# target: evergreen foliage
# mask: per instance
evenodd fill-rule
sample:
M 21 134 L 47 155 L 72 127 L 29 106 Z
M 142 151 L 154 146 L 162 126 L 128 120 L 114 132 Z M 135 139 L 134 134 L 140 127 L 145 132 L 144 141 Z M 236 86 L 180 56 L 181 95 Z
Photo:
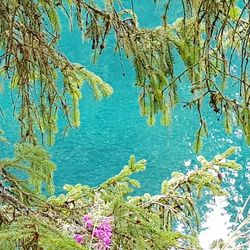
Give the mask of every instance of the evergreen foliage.
M 84 215 L 92 215 L 95 228 L 104 218 L 110 221 L 113 233 L 112 238 L 111 249 L 200 249 L 197 236 L 199 229 L 200 217 L 195 204 L 207 190 L 211 196 L 228 195 L 221 185 L 223 168 L 237 170 L 241 167 L 233 160 L 228 159 L 235 149 L 231 149 L 209 161 L 202 156 L 198 157 L 200 168 L 186 173 L 173 173 L 171 179 L 163 181 L 161 192 L 157 195 L 132 196 L 134 188 L 140 187 L 140 183 L 131 177 L 133 173 L 145 170 L 146 160 L 137 161 L 133 155 L 121 172 L 97 187 L 91 187 L 81 184 L 64 186 L 65 193 L 54 197 L 53 175 L 55 166 L 47 152 L 38 144 L 46 139 L 49 144 L 53 143 L 57 128 L 58 111 L 62 112 L 68 123 L 66 128 L 80 126 L 79 102 L 81 98 L 81 87 L 84 82 L 88 82 L 97 100 L 112 94 L 112 87 L 81 65 L 70 62 L 58 47 L 61 30 L 60 11 L 64 12 L 69 20 L 71 29 L 76 21 L 85 38 L 91 41 L 95 62 L 98 54 L 104 50 L 107 36 L 114 34 L 116 39 L 115 52 L 123 53 L 133 62 L 136 73 L 136 84 L 141 90 L 139 101 L 142 115 L 148 116 L 148 125 L 154 125 L 157 113 L 161 113 L 161 124 L 167 127 L 171 121 L 171 111 L 179 102 L 179 82 L 188 77 L 190 91 L 185 98 L 185 107 L 197 109 L 200 125 L 193 148 L 198 152 L 202 146 L 202 137 L 208 134 L 206 122 L 202 114 L 204 103 L 208 102 L 214 112 L 224 119 L 225 130 L 230 133 L 235 124 L 242 128 L 247 142 L 250 143 L 250 87 L 248 75 L 249 47 L 249 4 L 245 0 L 241 9 L 235 0 L 181 0 L 184 16 L 172 23 L 168 22 L 171 0 L 166 1 L 161 26 L 153 29 L 141 28 L 132 4 L 131 10 L 125 9 L 121 0 L 105 0 L 102 8 L 98 5 L 98 1 L 70 0 L 0 0 L 0 76 L 1 84 L 7 84 L 15 97 L 13 101 L 14 114 L 20 123 L 20 144 L 16 145 L 14 158 L 0 159 L 0 250 L 25 249 L 95 249 L 95 238 L 82 219 Z M 227 249 L 231 247 L 241 247 L 249 241 L 245 232 L 249 232 L 249 216 L 236 229 L 229 242 L 220 242 L 220 249 Z M 178 76 L 175 72 L 175 61 L 181 59 L 186 69 Z M 238 99 L 226 93 L 227 84 L 230 89 L 237 86 L 240 95 Z M 240 68 L 235 73 L 233 65 L 234 58 L 239 55 L 241 59 Z M 82 235 L 84 240 L 78 244 L 74 239 L 75 235 Z M 0 129 L 0 141 L 6 141 Z
M 14 110 L 17 110 L 17 118 L 20 123 L 21 131 L 21 141 L 26 141 L 34 144 L 38 144 L 38 132 L 39 130 L 43 138 L 45 137 L 49 144 L 54 144 L 54 137 L 57 132 L 57 121 L 58 111 L 61 110 L 68 121 L 68 127 L 78 127 L 80 124 L 80 112 L 78 106 L 81 95 L 80 89 L 84 81 L 90 84 L 94 91 L 95 96 L 99 99 L 112 93 L 112 88 L 100 78 L 80 65 L 72 63 L 58 50 L 58 41 L 60 37 L 60 19 L 58 13 L 58 4 L 53 0 L 46 1 L 42 0 L 36 1 L 25 0 L 21 1 L 11 0 L 3 0 L 0 4 L 0 50 L 4 53 L 1 55 L 0 74 L 2 81 L 9 83 L 10 89 L 16 93 L 14 103 Z
M 223 119 L 226 132 L 230 133 L 234 125 L 242 126 L 247 143 L 249 143 L 249 112 L 250 88 L 248 75 L 249 41 L 249 2 L 239 3 L 233 0 L 214 1 L 194 0 L 183 0 L 179 2 L 183 9 L 183 16 L 170 24 L 167 17 L 171 14 L 170 7 L 172 0 L 166 0 L 162 21 L 162 25 L 154 29 L 140 28 L 137 16 L 133 9 L 129 10 L 123 7 L 122 1 L 107 1 L 104 9 L 98 8 L 98 1 L 91 1 L 91 5 L 83 1 L 76 1 L 78 24 L 86 38 L 92 41 L 92 49 L 94 49 L 94 56 L 105 48 L 105 38 L 114 31 L 116 40 L 115 50 L 119 52 L 123 51 L 133 62 L 136 73 L 136 84 L 141 90 L 139 101 L 142 115 L 148 116 L 148 125 L 155 125 L 156 114 L 161 113 L 161 124 L 168 126 L 171 120 L 171 111 L 179 102 L 179 96 L 178 85 L 188 77 L 190 86 L 190 91 L 182 102 L 186 102 L 183 107 L 196 108 L 200 123 L 194 147 L 196 152 L 200 151 L 202 144 L 202 137 L 208 133 L 205 118 L 202 114 L 203 107 L 207 104 L 211 106 L 211 110 L 218 114 L 218 120 Z M 180 58 L 187 68 L 180 74 L 175 74 L 175 57 Z M 234 95 L 227 94 L 227 88 L 240 92 L 240 97 L 236 99 Z M 240 56 L 241 60 L 240 67 L 235 71 L 234 60 Z M 238 4 L 244 5 L 242 9 Z
M 142 196 L 127 196 L 140 186 L 139 182 L 131 177 L 132 174 L 144 170 L 146 165 L 145 159 L 137 162 L 132 155 L 129 162 L 119 174 L 109 179 L 98 187 L 94 188 L 80 184 L 64 186 L 66 193 L 58 196 L 52 196 L 45 198 L 40 191 L 44 182 L 51 186 L 51 179 L 47 176 L 53 176 L 54 166 L 50 161 L 46 152 L 37 146 L 21 145 L 16 148 L 16 156 L 12 159 L 1 159 L 0 214 L 0 246 L 4 249 L 59 249 L 89 249 L 93 243 L 93 237 L 88 229 L 84 228 L 84 222 L 81 218 L 86 214 L 92 215 L 95 226 L 101 218 L 111 218 L 112 232 L 113 230 L 111 249 L 172 249 L 200 249 L 197 237 L 198 230 L 200 223 L 199 214 L 196 208 L 196 200 L 202 197 L 205 190 L 216 196 L 226 194 L 221 185 L 221 172 L 223 168 L 237 170 L 241 167 L 233 160 L 228 160 L 231 154 L 235 152 L 235 148 L 230 149 L 223 154 L 215 156 L 213 160 L 208 161 L 202 156 L 198 157 L 201 167 L 185 174 L 181 173 L 173 173 L 171 179 L 163 181 L 161 193 L 157 195 L 146 194 Z M 79 233 L 84 236 L 84 244 L 77 244 L 73 239 L 74 235 Z M 21 170 L 27 173 L 26 179 L 12 172 Z M 182 231 L 177 229 L 178 224 L 184 226 Z M 37 175 L 36 182 L 26 182 L 30 179 L 34 180 Z M 40 169 L 42 164 L 45 169 Z
M 241 9 L 235 0 L 212 1 L 196 0 L 182 0 L 183 16 L 170 24 L 167 17 L 171 14 L 170 10 L 171 0 L 166 1 L 161 26 L 153 29 L 141 28 L 134 10 L 125 9 L 121 0 L 104 1 L 104 7 L 100 7 L 97 1 L 89 1 L 77 0 L 59 1 L 49 0 L 30 1 L 2 0 L 0 7 L 1 20 L 0 41 L 0 49 L 4 52 L 1 56 L 0 74 L 3 79 L 9 79 L 11 89 L 16 90 L 17 94 L 14 106 L 19 110 L 17 117 L 20 122 L 22 139 L 37 144 L 37 131 L 45 135 L 49 143 L 54 143 L 54 136 L 57 131 L 57 116 L 58 110 L 62 111 L 67 119 L 69 127 L 76 127 L 80 126 L 78 103 L 81 97 L 80 88 L 83 82 L 87 80 L 93 88 L 95 97 L 99 99 L 112 93 L 112 88 L 91 72 L 87 71 L 83 66 L 72 63 L 58 50 L 58 42 L 60 38 L 60 18 L 57 12 L 62 11 L 68 16 L 71 28 L 76 21 L 85 39 L 91 40 L 94 53 L 94 60 L 105 48 L 105 41 L 108 35 L 115 33 L 116 42 L 115 51 L 124 52 L 133 62 L 136 73 L 136 84 L 141 90 L 139 101 L 142 115 L 148 116 L 148 125 L 154 125 L 156 114 L 161 113 L 161 124 L 168 126 L 171 120 L 171 110 L 180 102 L 178 88 L 179 82 L 184 81 L 184 76 L 188 75 L 190 92 L 183 101 L 185 107 L 197 109 L 200 124 L 195 142 L 194 149 L 198 152 L 202 145 L 202 137 L 206 135 L 207 129 L 205 119 L 202 114 L 202 110 L 207 102 L 218 115 L 218 119 L 224 119 L 225 130 L 230 133 L 234 125 L 239 125 L 243 130 L 247 142 L 250 143 L 250 88 L 248 76 L 249 40 L 249 4 L 244 2 Z M 186 68 L 181 74 L 175 75 L 175 56 L 181 58 Z M 233 88 L 238 91 L 240 95 L 237 99 L 226 92 L 226 88 Z M 239 55 L 241 59 L 241 67 L 235 70 L 234 61 Z M 67 97 L 71 96 L 71 103 Z

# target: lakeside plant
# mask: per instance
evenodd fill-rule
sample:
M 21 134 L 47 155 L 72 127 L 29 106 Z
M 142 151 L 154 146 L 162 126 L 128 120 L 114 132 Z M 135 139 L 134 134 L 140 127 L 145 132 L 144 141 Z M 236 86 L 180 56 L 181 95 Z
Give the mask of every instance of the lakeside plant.
M 249 3 L 244 1 L 226 0 L 183 0 L 179 2 L 183 9 L 183 15 L 172 23 L 168 23 L 168 17 L 171 13 L 171 0 L 161 1 L 153 1 L 157 3 L 165 2 L 165 6 L 161 26 L 154 28 L 141 28 L 132 4 L 130 9 L 125 8 L 121 0 L 108 0 L 102 1 L 104 6 L 99 7 L 100 1 L 69 0 L 65 1 L 45 0 L 32 1 L 28 0 L 2 0 L 0 4 L 0 47 L 1 53 L 0 75 L 16 95 L 13 102 L 21 129 L 21 141 L 28 141 L 32 143 L 38 143 L 37 138 L 40 131 L 42 138 L 46 137 L 49 143 L 54 143 L 54 137 L 57 132 L 57 121 L 58 111 L 62 112 L 68 123 L 67 128 L 80 126 L 78 102 L 81 97 L 80 88 L 84 82 L 89 82 L 97 99 L 107 96 L 112 93 L 112 88 L 101 79 L 81 65 L 70 62 L 64 54 L 58 48 L 61 30 L 60 13 L 64 13 L 68 18 L 71 30 L 76 23 L 82 33 L 83 37 L 92 43 L 93 55 L 94 59 L 105 50 L 106 38 L 111 35 L 116 39 L 114 50 L 132 61 L 136 74 L 135 85 L 141 89 L 139 100 L 142 115 L 148 116 L 148 125 L 154 125 L 156 114 L 161 113 L 161 123 L 166 126 L 170 125 L 171 117 L 171 109 L 183 102 L 185 107 L 197 110 L 197 114 L 200 124 L 194 145 L 195 152 L 199 152 L 202 146 L 202 139 L 208 132 L 206 118 L 202 115 L 205 104 L 210 105 L 212 111 L 218 114 L 218 120 L 224 119 L 225 130 L 230 134 L 234 125 L 241 127 L 248 144 L 250 143 L 250 87 L 248 75 L 249 67 Z M 188 92 L 183 100 L 179 100 L 179 85 L 184 83 L 189 84 Z M 184 64 L 185 68 L 181 74 L 175 75 L 175 63 L 176 59 Z M 240 64 L 236 69 L 234 64 L 239 57 Z M 235 97 L 237 91 L 239 96 Z
M 197 200 L 203 197 L 204 191 L 209 191 L 211 196 L 228 195 L 222 187 L 222 171 L 239 170 L 241 166 L 228 158 L 236 149 L 232 148 L 208 162 L 203 156 L 198 157 L 200 168 L 187 173 L 173 173 L 171 179 L 163 181 L 162 188 L 158 195 L 132 196 L 134 188 L 140 188 L 140 183 L 131 177 L 132 174 L 144 170 L 146 165 L 146 160 L 136 162 L 135 157 L 131 155 L 128 165 L 118 174 L 97 187 L 91 187 L 81 184 L 64 186 L 65 193 L 54 197 L 53 174 L 56 168 L 49 155 L 40 144 L 53 144 L 58 129 L 57 124 L 60 111 L 66 120 L 65 134 L 69 127 L 80 127 L 80 116 L 79 103 L 82 95 L 81 88 L 84 82 L 90 85 L 97 100 L 111 95 L 113 91 L 111 86 L 82 65 L 71 62 L 58 47 L 61 31 L 60 13 L 66 14 L 71 30 L 75 22 L 85 38 L 91 42 L 94 62 L 105 48 L 108 36 L 113 36 L 115 40 L 114 50 L 132 61 L 136 74 L 135 84 L 141 91 L 138 99 L 142 115 L 147 116 L 149 126 L 154 125 L 156 115 L 161 113 L 161 125 L 168 126 L 171 121 L 171 110 L 184 101 L 184 106 L 191 109 L 196 108 L 200 124 L 194 144 L 194 151 L 199 152 L 202 146 L 202 138 L 209 132 L 203 112 L 206 102 L 217 115 L 219 119 L 224 119 L 225 130 L 230 134 L 233 126 L 240 126 L 248 144 L 250 143 L 250 85 L 248 75 L 248 68 L 250 40 L 249 2 L 243 1 L 239 3 L 233 0 L 182 0 L 183 16 L 172 23 L 168 22 L 171 0 L 166 0 L 162 18 L 162 25 L 155 28 L 142 28 L 131 3 L 131 9 L 125 9 L 121 0 L 105 0 L 102 7 L 95 0 L 0 0 L 0 78 L 2 86 L 8 85 L 13 97 L 13 108 L 15 116 L 20 125 L 20 139 L 15 148 L 14 158 L 0 159 L 0 249 L 52 249 L 139 249 L 200 249 L 198 238 L 200 219 L 196 204 Z M 232 235 L 229 242 L 220 242 L 220 249 L 240 249 L 248 241 L 249 215 Z M 179 87 L 181 81 L 189 84 L 189 90 L 184 100 L 180 100 Z M 180 75 L 175 74 L 175 60 L 180 60 L 186 68 Z M 235 59 L 239 56 L 241 60 L 238 69 L 234 67 Z M 0 141 L 6 141 L 1 130 Z M 178 230 L 177 225 L 182 225 L 183 230 Z M 239 91 L 239 98 L 233 95 Z M 155 0 L 156 5 L 162 1 Z
M 185 174 L 179 172 L 173 173 L 171 179 L 163 181 L 161 190 L 158 195 L 129 196 L 135 188 L 139 188 L 141 184 L 130 176 L 134 173 L 144 171 L 146 164 L 145 160 L 136 161 L 132 155 L 128 163 L 119 174 L 109 179 L 99 186 L 95 188 L 79 184 L 74 186 L 65 184 L 64 189 L 65 193 L 58 196 L 50 196 L 46 198 L 41 191 L 42 187 L 47 187 L 47 191 L 51 193 L 52 187 L 51 178 L 55 169 L 54 165 L 50 160 L 47 152 L 37 146 L 20 145 L 16 146 L 16 156 L 12 159 L 0 159 L 1 193 L 0 199 L 1 203 L 0 212 L 1 217 L 0 234 L 0 249 L 13 249 L 17 247 L 21 249 L 111 249 L 200 249 L 197 236 L 199 231 L 200 217 L 196 207 L 196 201 L 203 196 L 204 191 L 209 191 L 210 195 L 217 196 L 228 194 L 221 186 L 221 171 L 238 170 L 242 167 L 234 161 L 228 159 L 235 151 L 234 147 L 208 161 L 202 156 L 197 157 L 201 167 Z M 182 225 L 183 231 L 176 230 L 177 225 Z M 19 175 L 12 173 L 18 171 Z

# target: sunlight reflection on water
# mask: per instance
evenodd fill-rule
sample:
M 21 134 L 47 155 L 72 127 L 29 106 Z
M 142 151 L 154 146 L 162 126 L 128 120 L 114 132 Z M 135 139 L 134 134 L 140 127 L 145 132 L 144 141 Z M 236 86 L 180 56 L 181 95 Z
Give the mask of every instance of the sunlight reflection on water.
M 226 208 L 229 204 L 227 200 L 225 198 L 221 197 L 216 197 L 213 203 L 207 205 L 209 211 L 205 212 L 204 218 L 205 218 L 204 222 L 202 224 L 202 231 L 199 236 L 199 239 L 201 243 L 202 248 L 205 250 L 209 250 L 209 247 L 214 240 L 218 239 L 223 239 L 224 242 L 227 241 L 230 233 L 230 228 L 232 228 L 233 224 L 234 223 L 230 222 L 231 217 L 232 216 L 227 213 Z

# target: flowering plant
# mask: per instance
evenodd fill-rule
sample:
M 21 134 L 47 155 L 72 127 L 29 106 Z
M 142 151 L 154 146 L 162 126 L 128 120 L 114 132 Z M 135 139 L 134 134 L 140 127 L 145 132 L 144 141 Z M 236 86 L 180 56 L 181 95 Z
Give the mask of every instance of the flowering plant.
M 84 228 L 87 233 L 84 235 L 79 233 L 75 234 L 74 238 L 77 243 L 82 244 L 86 241 L 84 240 L 87 239 L 90 237 L 93 244 L 92 245 L 93 249 L 104 250 L 110 249 L 111 243 L 112 231 L 111 222 L 110 218 L 104 217 L 100 222 L 98 226 L 96 222 L 95 224 L 89 215 L 85 215 L 83 216 Z M 85 239 L 84 238 L 85 235 Z

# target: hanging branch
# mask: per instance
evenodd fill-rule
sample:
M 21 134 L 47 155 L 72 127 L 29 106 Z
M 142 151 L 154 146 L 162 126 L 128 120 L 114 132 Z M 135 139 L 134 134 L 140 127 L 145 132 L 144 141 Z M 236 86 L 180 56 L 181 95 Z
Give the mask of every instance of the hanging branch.
M 20 122 L 21 132 L 21 141 L 27 141 L 37 145 L 39 136 L 38 132 L 47 140 L 49 144 L 53 144 L 55 135 L 57 132 L 57 119 L 58 111 L 61 110 L 66 118 L 69 127 L 78 127 L 80 124 L 80 112 L 78 107 L 81 96 L 80 88 L 85 81 L 93 88 L 95 96 L 99 99 L 112 94 L 112 88 L 97 76 L 80 65 L 71 63 L 58 49 L 58 43 L 61 31 L 60 22 L 58 11 L 60 4 L 53 1 L 39 1 L 38 3 L 26 0 L 22 1 L 7 1 L 3 0 L 0 5 L 0 49 L 4 52 L 1 56 L 0 75 L 6 84 L 9 84 L 11 89 L 16 95 L 15 100 L 17 112 L 17 118 Z
M 209 93 L 209 104 L 214 112 L 218 113 L 219 119 L 223 117 L 226 131 L 231 131 L 231 127 L 236 124 L 242 127 L 246 138 L 249 143 L 249 112 L 250 88 L 247 74 L 249 50 L 249 23 L 247 17 L 250 11 L 246 2 L 241 10 L 233 0 L 214 1 L 190 0 L 181 0 L 184 16 L 169 24 L 166 16 L 171 15 L 171 1 L 166 0 L 163 16 L 163 25 L 154 29 L 140 28 L 136 14 L 131 10 L 124 9 L 120 1 L 106 1 L 105 8 L 101 10 L 93 0 L 91 7 L 83 1 L 77 1 L 78 16 L 86 16 L 85 38 L 92 40 L 94 54 L 103 50 L 106 36 L 111 33 L 112 28 L 115 32 L 116 42 L 116 49 L 120 54 L 122 49 L 127 57 L 132 60 L 136 73 L 136 86 L 141 89 L 139 100 L 142 115 L 147 116 L 149 125 L 154 125 L 156 114 L 161 113 L 161 123 L 166 126 L 170 125 L 171 111 L 179 102 L 178 81 L 187 76 L 191 86 L 190 93 L 194 100 L 199 96 L 203 99 L 203 93 Z M 240 99 L 236 101 L 234 95 L 228 95 L 224 94 L 228 85 L 231 89 L 231 80 L 238 80 L 233 84 L 239 86 Z M 175 51 L 177 51 L 186 68 L 179 76 L 175 76 Z M 232 62 L 236 56 L 235 51 L 240 52 L 241 60 L 240 72 L 232 72 Z M 236 123 L 232 123 L 232 117 L 236 117 Z M 116 2 L 121 10 L 117 12 Z M 192 107 L 197 105 L 191 99 Z M 202 109 L 207 105 L 203 104 Z
M 81 97 L 80 88 L 84 80 L 89 81 L 97 99 L 109 95 L 113 90 L 99 78 L 86 70 L 82 66 L 70 63 L 64 55 L 58 50 L 57 45 L 60 35 L 60 19 L 57 12 L 59 8 L 71 17 L 70 23 L 75 12 L 76 20 L 86 39 L 91 40 L 94 53 L 94 58 L 104 50 L 107 36 L 115 32 L 116 43 L 115 50 L 119 52 L 124 51 L 127 57 L 133 61 L 136 73 L 136 84 L 141 90 L 139 101 L 142 114 L 148 117 L 148 125 L 154 125 L 156 114 L 161 113 L 161 123 L 166 126 L 170 124 L 171 116 L 171 111 L 179 102 L 178 81 L 187 75 L 191 85 L 190 92 L 194 99 L 208 91 L 210 96 L 209 101 L 213 110 L 226 120 L 236 116 L 236 123 L 242 128 L 248 143 L 250 140 L 249 117 L 250 87 L 247 73 L 249 52 L 249 21 L 247 17 L 250 11 L 246 2 L 241 10 L 233 0 L 223 0 L 214 5 L 214 1 L 188 0 L 182 0 L 184 17 L 177 20 L 171 24 L 167 23 L 167 15 L 169 15 L 171 0 L 165 3 L 163 26 L 152 29 L 140 28 L 136 14 L 133 10 L 124 9 L 121 1 L 105 1 L 105 5 L 102 10 L 95 1 L 88 2 L 81 0 L 65 1 L 67 2 L 41 1 L 37 4 L 30 1 L 2 1 L 0 8 L 2 25 L 0 36 L 2 53 L 1 58 L 2 63 L 0 73 L 5 79 L 9 78 L 11 88 L 18 92 L 15 102 L 15 108 L 20 107 L 18 117 L 21 128 L 21 137 L 23 141 L 27 140 L 37 144 L 37 132 L 40 131 L 42 135 L 46 135 L 48 141 L 52 144 L 57 130 L 57 116 L 59 109 L 63 112 L 68 123 L 67 127 L 76 127 L 80 126 L 78 103 Z M 233 84 L 239 86 L 240 99 L 236 102 L 234 96 L 224 94 L 226 86 L 231 84 L 230 79 L 239 80 Z M 186 68 L 179 76 L 175 76 L 175 58 L 177 51 Z M 241 67 L 236 73 L 232 73 L 232 64 L 237 50 L 241 58 Z M 63 78 L 63 84 L 59 80 L 59 76 Z M 224 127 L 229 131 L 229 123 Z M 71 97 L 71 103 L 67 96 Z M 44 21 L 50 20 L 49 24 Z

